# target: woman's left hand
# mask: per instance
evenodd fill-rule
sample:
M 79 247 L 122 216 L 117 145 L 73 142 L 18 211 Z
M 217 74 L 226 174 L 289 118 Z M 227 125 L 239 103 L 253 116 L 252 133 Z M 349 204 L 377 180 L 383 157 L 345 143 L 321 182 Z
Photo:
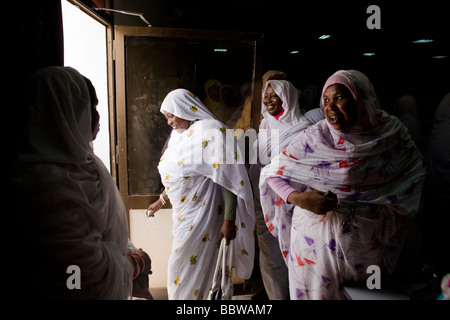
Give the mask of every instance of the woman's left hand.
M 220 230 L 220 232 L 219 241 L 221 241 L 224 237 L 226 240 L 226 245 L 229 245 L 230 241 L 234 239 L 236 236 L 236 229 L 235 220 L 224 220 L 224 222 Z

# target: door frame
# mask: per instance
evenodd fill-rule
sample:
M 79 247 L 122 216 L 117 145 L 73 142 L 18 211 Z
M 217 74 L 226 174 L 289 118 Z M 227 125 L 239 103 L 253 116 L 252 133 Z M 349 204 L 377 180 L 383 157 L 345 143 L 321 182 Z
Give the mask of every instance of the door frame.
M 220 31 L 164 28 L 149 27 L 115 26 L 113 50 L 113 58 L 115 62 L 115 88 L 116 95 L 115 112 L 115 125 L 117 132 L 115 144 L 110 145 L 115 146 L 114 151 L 115 164 L 117 165 L 117 178 L 118 186 L 127 210 L 128 220 L 131 209 L 146 209 L 150 204 L 158 199 L 159 194 L 141 195 L 133 195 L 129 193 L 128 178 L 127 114 L 126 105 L 126 81 L 125 38 L 128 36 L 138 36 L 164 38 L 169 38 L 202 40 L 235 41 L 254 43 L 254 59 L 252 79 L 252 128 L 257 130 L 259 126 L 261 109 L 262 59 L 262 43 L 263 35 L 259 33 L 251 33 Z M 170 201 L 162 208 L 171 208 Z

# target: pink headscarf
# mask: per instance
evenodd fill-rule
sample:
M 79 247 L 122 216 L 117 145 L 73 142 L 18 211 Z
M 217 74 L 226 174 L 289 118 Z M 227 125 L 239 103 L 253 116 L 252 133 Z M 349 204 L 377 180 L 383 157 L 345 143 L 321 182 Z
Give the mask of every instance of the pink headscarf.
M 362 73 L 356 70 L 339 70 L 328 78 L 323 88 L 321 97 L 321 103 L 323 106 L 323 96 L 326 89 L 333 84 L 343 84 L 349 89 L 356 102 L 358 115 L 357 121 L 352 129 L 359 131 L 374 127 L 382 121 L 382 118 L 378 99 L 370 80 Z

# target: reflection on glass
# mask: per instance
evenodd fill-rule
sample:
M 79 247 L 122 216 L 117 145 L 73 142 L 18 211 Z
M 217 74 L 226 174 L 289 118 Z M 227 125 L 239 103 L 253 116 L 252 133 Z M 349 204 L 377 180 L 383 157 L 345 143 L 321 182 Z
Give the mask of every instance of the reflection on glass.
M 126 40 L 126 93 L 128 160 L 129 177 L 128 182 L 130 195 L 158 194 L 162 188 L 157 167 L 163 149 L 171 130 L 159 110 L 161 104 L 167 93 L 176 88 L 186 88 L 201 98 L 217 118 L 231 128 L 236 123 L 245 101 L 251 94 L 251 88 L 254 58 L 254 44 L 245 42 L 181 39 L 129 36 Z

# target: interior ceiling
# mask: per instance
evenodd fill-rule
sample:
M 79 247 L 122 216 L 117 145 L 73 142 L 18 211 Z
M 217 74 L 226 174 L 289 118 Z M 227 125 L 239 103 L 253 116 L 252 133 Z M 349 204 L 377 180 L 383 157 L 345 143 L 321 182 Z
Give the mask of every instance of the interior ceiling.
M 411 87 L 418 83 L 417 79 L 431 77 L 441 86 L 450 88 L 448 80 L 450 53 L 449 20 L 444 1 L 408 2 L 402 3 L 398 1 L 300 1 L 275 0 L 271 1 L 245 0 L 230 0 L 225 2 L 202 1 L 167 1 L 166 15 L 160 22 L 161 26 L 257 32 L 264 34 L 264 69 L 279 69 L 291 74 L 299 86 L 308 85 L 307 81 L 321 83 L 333 72 L 342 68 L 350 68 L 359 69 L 373 78 L 389 75 L 390 80 L 396 79 L 397 86 Z M 370 4 L 379 5 L 381 12 L 381 30 L 369 30 L 365 24 L 370 15 L 366 11 Z M 417 39 L 435 39 L 431 44 L 412 44 Z M 331 38 L 324 40 L 317 39 L 323 34 L 330 34 Z M 362 55 L 367 52 L 374 52 L 376 56 L 368 57 Z M 433 59 L 434 56 L 449 56 L 445 59 Z M 295 50 L 300 52 L 296 54 L 290 54 Z M 148 19 L 152 20 L 151 12 Z
M 266 40 L 285 47 L 307 47 L 321 35 L 326 33 L 345 41 L 348 45 L 360 47 L 361 42 L 374 48 L 386 47 L 385 40 L 392 41 L 399 44 L 403 43 L 408 44 L 417 37 L 441 37 L 444 32 L 448 33 L 450 29 L 448 16 L 444 1 L 411 2 L 402 4 L 397 1 L 384 2 L 376 1 L 316 1 L 312 2 L 279 0 L 273 1 L 241 0 L 229 0 L 223 3 L 200 1 L 169 1 L 169 14 L 161 23 L 182 27 L 261 32 L 265 34 Z M 366 13 L 367 7 L 372 4 L 377 4 L 381 10 L 381 30 L 369 30 L 366 26 L 366 20 L 371 15 Z M 446 42 L 450 42 L 447 34 Z
M 202 0 L 136 0 L 132 1 L 114 0 L 114 8 L 142 12 L 154 27 L 165 27 L 253 32 L 264 34 L 263 57 L 263 71 L 274 69 L 285 71 L 289 78 L 297 87 L 302 88 L 311 84 L 322 85 L 328 76 L 340 69 L 357 69 L 367 74 L 372 81 L 378 93 L 394 96 L 409 94 L 425 96 L 428 105 L 437 106 L 438 101 L 450 90 L 450 22 L 444 1 L 433 0 L 408 2 L 398 1 L 357 1 L 249 0 L 208 1 Z M 369 30 L 365 24 L 369 16 L 366 9 L 373 4 L 378 5 L 381 11 L 381 30 Z M 435 39 L 430 44 L 412 44 L 417 39 Z M 143 25 L 139 19 L 125 20 L 122 24 L 128 24 Z M 331 38 L 324 40 L 317 39 L 323 34 L 330 34 Z M 121 24 L 120 17 L 115 16 L 115 24 Z M 367 52 L 374 52 L 374 56 L 363 56 Z M 444 59 L 435 59 L 434 56 L 448 56 Z M 290 53 L 298 50 L 297 54 Z

